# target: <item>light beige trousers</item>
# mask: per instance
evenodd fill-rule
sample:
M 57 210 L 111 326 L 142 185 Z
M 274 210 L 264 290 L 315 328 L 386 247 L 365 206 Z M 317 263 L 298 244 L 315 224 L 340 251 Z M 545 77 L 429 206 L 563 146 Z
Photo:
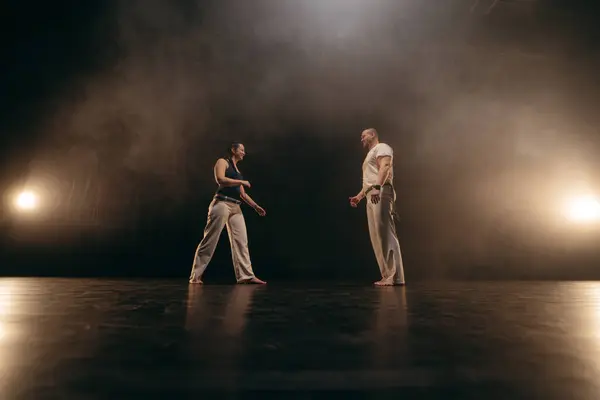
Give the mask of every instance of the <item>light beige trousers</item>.
M 397 284 L 405 284 L 403 264 L 401 250 L 394 223 L 395 200 L 396 196 L 393 188 L 389 186 L 382 186 L 379 204 L 373 204 L 369 194 L 367 194 L 367 215 L 370 237 L 377 262 L 379 266 L 382 278 L 386 282 Z
M 226 226 L 230 242 L 235 275 L 237 282 L 253 278 L 254 276 L 249 254 L 247 233 L 245 221 L 240 205 L 230 202 L 213 199 L 209 207 L 208 216 L 203 238 L 199 244 L 196 251 L 190 277 L 191 280 L 200 280 L 213 255 L 224 227 Z

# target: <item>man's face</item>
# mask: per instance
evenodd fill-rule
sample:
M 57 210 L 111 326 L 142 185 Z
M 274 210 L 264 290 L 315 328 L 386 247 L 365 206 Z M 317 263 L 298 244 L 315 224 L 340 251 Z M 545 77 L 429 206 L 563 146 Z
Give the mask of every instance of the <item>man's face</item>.
M 364 148 L 365 147 L 369 147 L 373 141 L 375 137 L 375 135 L 371 132 L 367 131 L 363 131 L 361 134 L 361 142 Z

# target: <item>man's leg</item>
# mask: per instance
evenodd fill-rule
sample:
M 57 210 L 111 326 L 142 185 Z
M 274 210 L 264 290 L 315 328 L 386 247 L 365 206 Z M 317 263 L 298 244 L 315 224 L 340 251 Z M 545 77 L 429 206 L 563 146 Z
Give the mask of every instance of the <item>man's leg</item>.
M 398 284 L 402 285 L 406 284 L 405 279 L 403 261 L 401 247 L 400 245 L 395 223 L 396 223 L 395 217 L 397 216 L 396 211 L 396 194 L 393 190 L 393 198 L 391 199 L 390 218 L 390 228 L 392 242 L 392 246 L 397 257 L 394 257 L 395 271 L 394 280 L 394 284 Z
M 213 200 L 209 207 L 208 216 L 203 238 L 199 244 L 196 251 L 190 277 L 190 283 L 202 283 L 201 278 L 215 251 L 221 233 L 227 221 L 229 214 L 229 208 L 225 202 Z
M 367 205 L 366 205 L 368 225 L 370 238 L 375 257 L 380 270 L 381 275 L 384 276 L 385 270 L 385 264 L 382 249 L 381 239 L 379 234 L 380 230 L 380 219 L 378 216 L 379 209 L 378 208 L 379 204 L 375 204 L 371 203 L 369 198 L 367 198 Z
M 247 231 L 244 217 L 240 207 L 236 205 L 232 210 L 232 212 L 227 222 L 227 229 L 230 241 L 233 264 L 237 283 L 256 283 L 260 284 L 265 282 L 255 277 L 250 258 L 248 247 Z
M 381 195 L 381 199 L 377 206 L 379 206 L 378 212 L 379 220 L 379 238 L 381 242 L 381 248 L 384 266 L 383 267 L 381 284 L 390 284 L 401 285 L 405 284 L 403 264 L 402 256 L 400 246 L 395 227 L 394 218 L 394 203 L 395 197 L 393 189 L 384 187 Z

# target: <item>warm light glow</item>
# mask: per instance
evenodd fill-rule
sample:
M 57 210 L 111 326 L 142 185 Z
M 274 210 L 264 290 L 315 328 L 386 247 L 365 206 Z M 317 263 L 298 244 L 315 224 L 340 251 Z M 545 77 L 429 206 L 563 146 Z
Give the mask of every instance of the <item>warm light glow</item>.
M 38 204 L 38 200 L 36 195 L 33 192 L 27 191 L 20 193 L 16 198 L 15 204 L 19 210 L 27 211 L 36 209 Z
M 568 205 L 567 212 L 567 217 L 571 220 L 577 222 L 591 222 L 600 221 L 600 202 L 595 198 L 591 196 L 584 196 L 573 199 Z
M 0 341 L 5 338 L 6 333 L 6 329 L 4 325 L 5 318 L 10 315 L 12 311 L 11 308 L 12 284 L 8 282 L 0 282 Z

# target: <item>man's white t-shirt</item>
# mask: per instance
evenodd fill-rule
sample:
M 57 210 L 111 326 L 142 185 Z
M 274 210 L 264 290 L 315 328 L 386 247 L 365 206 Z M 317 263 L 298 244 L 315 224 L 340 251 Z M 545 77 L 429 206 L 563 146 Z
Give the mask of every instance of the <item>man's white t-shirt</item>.
M 362 169 L 363 173 L 363 188 L 369 187 L 372 185 L 377 184 L 378 171 L 377 158 L 384 156 L 390 156 L 392 161 L 390 170 L 387 181 L 383 183 L 392 183 L 393 179 L 393 151 L 391 147 L 384 143 L 377 143 L 367 154 L 363 163 Z

